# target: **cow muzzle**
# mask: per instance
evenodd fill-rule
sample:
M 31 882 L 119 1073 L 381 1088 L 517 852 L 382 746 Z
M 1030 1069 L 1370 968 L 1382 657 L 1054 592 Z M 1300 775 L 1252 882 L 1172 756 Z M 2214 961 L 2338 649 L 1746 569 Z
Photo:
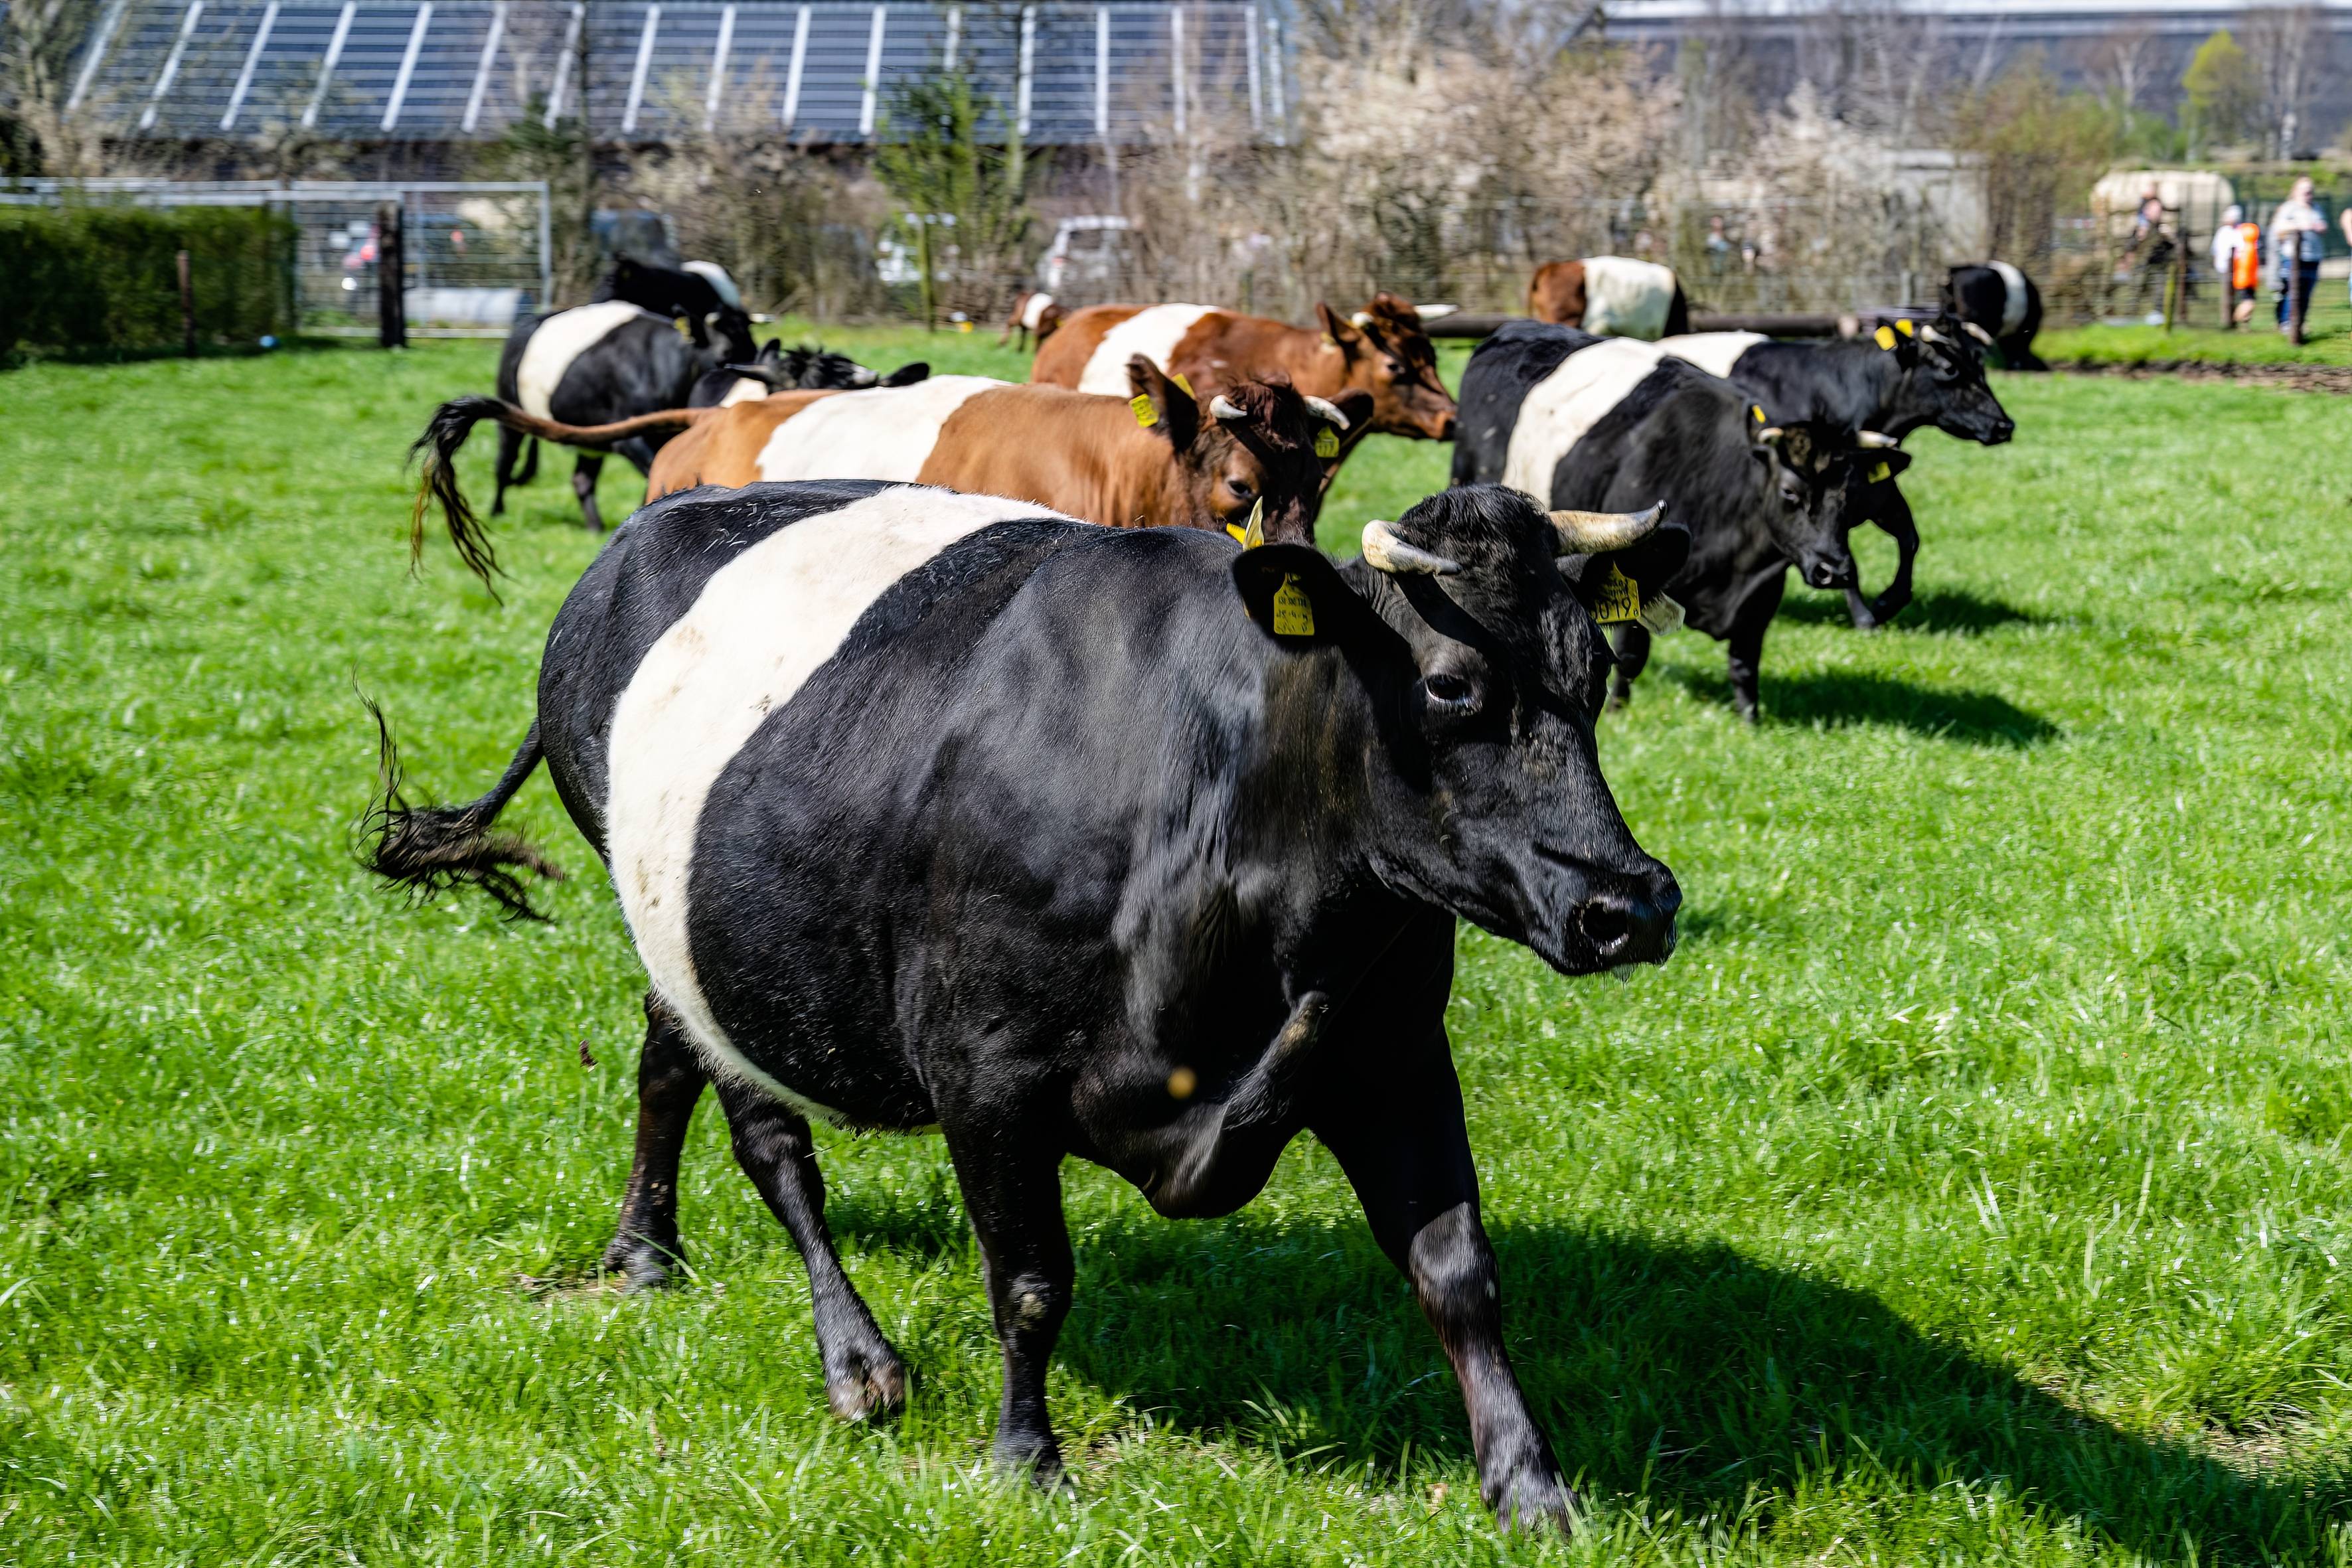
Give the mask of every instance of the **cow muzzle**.
M 1575 933 L 1592 953 L 1600 967 L 1663 963 L 1673 952 L 1676 940 L 1675 921 L 1681 900 L 1678 887 L 1669 879 L 1664 888 L 1647 897 L 1619 893 L 1603 894 L 1586 900 L 1570 916 Z

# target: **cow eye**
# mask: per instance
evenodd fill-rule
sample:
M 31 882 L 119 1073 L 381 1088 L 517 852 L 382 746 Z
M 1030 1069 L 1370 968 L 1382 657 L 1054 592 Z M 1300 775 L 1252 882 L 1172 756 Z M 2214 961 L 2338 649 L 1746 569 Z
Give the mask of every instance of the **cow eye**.
M 1450 714 L 1465 714 L 1476 707 L 1478 695 L 1475 684 L 1465 677 L 1452 672 L 1437 671 L 1424 677 L 1423 686 L 1428 700 L 1433 708 Z
M 1251 499 L 1255 493 L 1253 486 L 1245 479 L 1238 478 L 1228 478 L 1225 482 L 1234 496 L 1244 500 Z

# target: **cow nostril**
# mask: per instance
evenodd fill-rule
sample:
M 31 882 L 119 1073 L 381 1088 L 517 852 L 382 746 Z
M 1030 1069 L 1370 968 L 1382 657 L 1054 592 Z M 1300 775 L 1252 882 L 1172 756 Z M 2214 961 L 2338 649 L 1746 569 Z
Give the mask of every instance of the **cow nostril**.
M 1579 924 L 1585 936 L 1601 949 L 1605 950 L 1623 940 L 1630 928 L 1629 915 L 1622 906 L 1611 902 L 1595 901 L 1585 904 L 1580 912 Z

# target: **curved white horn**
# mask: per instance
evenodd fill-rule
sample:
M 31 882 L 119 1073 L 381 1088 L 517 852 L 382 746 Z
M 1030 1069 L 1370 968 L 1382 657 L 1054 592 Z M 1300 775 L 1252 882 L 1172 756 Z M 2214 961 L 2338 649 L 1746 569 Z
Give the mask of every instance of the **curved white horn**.
M 1309 411 L 1343 432 L 1350 428 L 1349 420 L 1337 406 L 1328 401 L 1318 397 L 1308 395 L 1301 398 Z
M 1663 500 L 1645 511 L 1630 513 L 1594 512 L 1569 510 L 1552 510 L 1548 514 L 1558 534 L 1558 553 L 1592 553 L 1625 548 L 1648 535 L 1658 524 L 1664 514 Z
M 1862 430 L 1857 433 L 1856 440 L 1858 447 L 1866 449 L 1888 449 L 1899 447 L 1899 438 L 1872 430 Z
M 1352 324 L 1359 328 L 1368 327 L 1373 323 L 1373 318 L 1370 312 L 1360 310 L 1352 314 L 1349 319 Z
M 1771 443 L 1780 441 L 1785 435 L 1784 428 L 1778 426 L 1766 426 L 1756 432 L 1756 439 L 1760 443 Z
M 1462 309 L 1459 305 L 1451 303 L 1422 304 L 1415 307 L 1417 312 L 1424 321 L 1432 321 L 1456 313 Z
M 1453 575 L 1462 571 L 1459 563 L 1412 545 L 1395 535 L 1389 522 L 1376 520 L 1367 523 L 1362 532 L 1362 553 L 1366 562 L 1376 569 L 1393 575 L 1410 574 Z
M 1209 409 L 1213 416 L 1221 421 L 1245 421 L 1248 416 L 1245 411 L 1220 393 L 1213 397 Z
M 1994 339 L 1983 327 L 1973 321 L 1962 322 L 1963 329 L 1982 343 L 1988 346 L 1992 345 Z
M 1917 330 L 1917 336 L 1921 341 L 1931 343 L 1944 343 L 1950 341 L 1931 325 L 1922 325 Z

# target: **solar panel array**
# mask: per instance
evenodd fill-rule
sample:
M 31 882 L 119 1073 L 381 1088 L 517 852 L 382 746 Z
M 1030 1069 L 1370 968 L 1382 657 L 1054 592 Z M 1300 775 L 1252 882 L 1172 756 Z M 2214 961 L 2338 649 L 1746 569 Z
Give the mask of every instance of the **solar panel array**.
M 654 142 L 702 132 L 781 131 L 813 143 L 868 141 L 886 124 L 893 83 L 947 66 L 964 69 L 1034 143 L 1125 142 L 1183 132 L 1196 116 L 1218 117 L 1278 141 L 1286 113 L 1281 16 L 1272 4 L 956 5 L 601 0 L 590 6 L 572 0 L 106 0 L 79 66 L 69 110 L 121 134 L 174 139 L 250 136 L 276 128 L 357 140 L 446 141 L 495 138 L 527 115 L 551 124 L 585 108 L 599 138 Z M 583 27 L 587 68 L 579 80 Z

